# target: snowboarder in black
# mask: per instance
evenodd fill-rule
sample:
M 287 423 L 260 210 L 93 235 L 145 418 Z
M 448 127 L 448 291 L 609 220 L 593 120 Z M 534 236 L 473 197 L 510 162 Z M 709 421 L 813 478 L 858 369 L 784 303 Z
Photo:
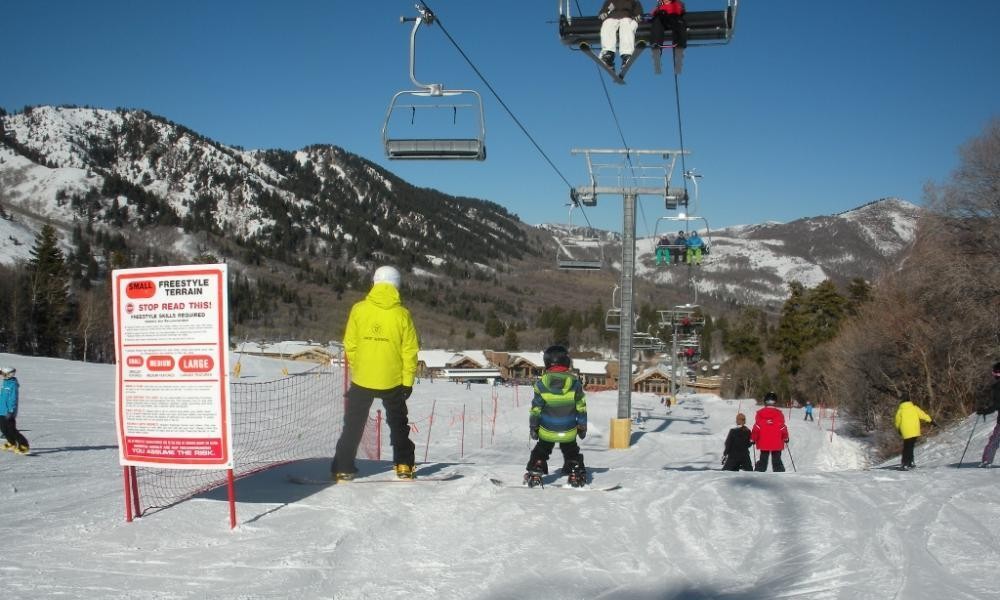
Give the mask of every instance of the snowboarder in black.
M 753 444 L 750 429 L 745 426 L 746 418 L 743 413 L 737 413 L 736 418 L 737 427 L 731 429 L 726 438 L 722 460 L 723 470 L 732 471 L 744 470 L 753 471 L 753 465 L 750 456 L 749 449 Z

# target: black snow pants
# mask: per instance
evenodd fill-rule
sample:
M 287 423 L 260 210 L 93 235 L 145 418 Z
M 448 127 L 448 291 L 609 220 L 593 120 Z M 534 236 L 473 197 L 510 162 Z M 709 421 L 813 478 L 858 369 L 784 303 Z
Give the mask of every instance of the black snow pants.
M 554 448 L 556 442 L 550 442 L 539 440 L 531 452 L 527 467 L 528 470 L 532 470 L 532 466 L 539 460 L 544 464 L 543 473 L 548 473 L 547 462 Z M 564 467 L 574 462 L 579 463 L 582 468 L 583 464 L 583 458 L 578 444 L 575 440 L 571 442 L 559 442 L 560 450 L 563 456 Z
M 780 451 L 761 451 L 759 459 L 756 465 L 755 471 L 760 472 L 764 472 L 767 470 L 768 462 L 768 456 L 770 455 L 772 459 L 772 470 L 775 472 L 784 472 L 785 470 L 781 456 L 782 452 Z
M 387 390 L 376 390 L 362 387 L 352 383 L 347 393 L 343 429 L 337 444 L 334 458 L 331 467 L 331 473 L 357 473 L 355 459 L 367 422 L 371 406 L 375 398 L 381 398 L 386 414 L 386 420 L 390 430 L 390 441 L 393 451 L 393 463 L 413 466 L 415 461 L 414 453 L 415 445 L 409 438 L 409 427 L 406 401 L 402 399 L 403 389 L 400 387 Z
M 25 436 L 18 431 L 16 425 L 16 418 L 12 417 L 0 416 L 0 433 L 8 444 L 16 445 L 28 446 L 29 444 Z

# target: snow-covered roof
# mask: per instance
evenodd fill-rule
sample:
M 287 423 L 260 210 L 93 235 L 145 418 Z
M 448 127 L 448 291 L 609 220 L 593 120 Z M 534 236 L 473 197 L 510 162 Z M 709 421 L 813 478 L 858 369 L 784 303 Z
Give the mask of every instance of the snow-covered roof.
M 324 345 L 314 341 L 291 340 L 293 341 L 269 342 L 244 342 L 236 345 L 235 351 L 240 353 L 255 354 L 262 354 L 282 356 L 294 356 L 309 351 L 319 350 L 331 354 L 339 354 L 342 350 L 342 345 L 332 342 Z
M 466 350 L 454 354 L 453 358 L 449 364 L 454 364 L 460 362 L 464 359 L 471 360 L 483 368 L 489 367 L 491 363 L 487 359 L 483 350 Z
M 607 373 L 607 361 L 601 361 L 581 359 L 573 359 L 573 368 L 585 375 L 603 375 Z
M 423 363 L 427 368 L 438 369 L 445 368 L 450 361 L 455 357 L 455 353 L 447 350 L 434 349 L 432 350 L 418 350 L 418 361 Z

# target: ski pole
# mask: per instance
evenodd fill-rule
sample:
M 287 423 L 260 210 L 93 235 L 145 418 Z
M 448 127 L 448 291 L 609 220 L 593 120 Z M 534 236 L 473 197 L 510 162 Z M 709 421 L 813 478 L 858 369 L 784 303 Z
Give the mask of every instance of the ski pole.
M 791 461 L 793 468 L 793 472 L 797 472 L 797 471 L 792 453 L 790 449 L 790 445 L 786 442 L 786 449 L 788 450 L 789 458 Z
M 978 424 L 979 419 L 977 415 L 968 439 L 957 467 L 957 468 L 961 468 L 967 451 L 974 433 L 975 429 Z

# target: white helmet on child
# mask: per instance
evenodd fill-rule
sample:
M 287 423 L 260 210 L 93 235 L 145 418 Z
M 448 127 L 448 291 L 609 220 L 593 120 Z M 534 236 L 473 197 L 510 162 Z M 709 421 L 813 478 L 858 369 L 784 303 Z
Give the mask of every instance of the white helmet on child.
M 16 372 L 16 368 L 8 366 L 3 366 L 5 367 L 0 367 L 0 376 L 7 377 L 13 377 Z
M 389 266 L 382 266 L 377 268 L 373 277 L 373 284 L 382 283 L 388 283 L 399 289 L 401 282 L 401 276 L 399 271 L 395 267 Z

